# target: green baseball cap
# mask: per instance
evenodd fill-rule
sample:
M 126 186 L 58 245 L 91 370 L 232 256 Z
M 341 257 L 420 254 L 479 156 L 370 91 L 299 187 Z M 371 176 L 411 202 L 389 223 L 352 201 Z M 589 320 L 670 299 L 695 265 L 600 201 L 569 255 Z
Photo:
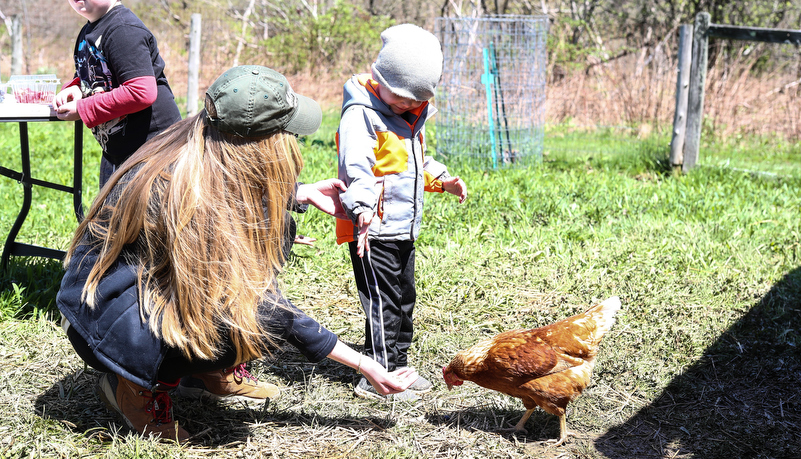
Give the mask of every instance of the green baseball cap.
M 253 65 L 242 65 L 230 69 L 221 75 L 207 90 L 205 103 L 207 115 L 212 125 L 221 131 L 244 137 L 259 137 L 281 131 L 285 131 L 298 135 L 308 135 L 313 133 L 319 128 L 322 118 L 320 106 L 312 99 L 295 93 L 284 76 L 276 71 L 263 66 Z

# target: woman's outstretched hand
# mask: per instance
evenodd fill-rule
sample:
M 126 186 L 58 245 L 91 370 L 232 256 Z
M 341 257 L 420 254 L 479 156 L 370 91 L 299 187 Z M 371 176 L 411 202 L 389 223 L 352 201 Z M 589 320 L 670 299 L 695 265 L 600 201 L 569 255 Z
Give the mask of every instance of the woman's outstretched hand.
M 417 372 L 412 368 L 408 368 L 399 369 L 390 373 L 380 364 L 371 358 L 361 354 L 340 341 L 338 341 L 328 357 L 329 358 L 352 368 L 364 375 L 377 392 L 383 395 L 395 394 L 405 391 L 416 381 L 419 376 Z
M 369 366 L 371 370 L 366 370 L 363 363 L 362 373 L 379 394 L 386 395 L 399 393 L 404 391 L 410 387 L 419 377 L 418 373 L 412 368 L 407 367 L 402 369 L 399 369 L 389 373 L 379 364 L 370 358 L 363 358 L 370 361 Z M 377 368 L 373 369 L 374 364 Z
M 303 184 L 298 187 L 296 195 L 296 201 L 301 204 L 310 204 L 322 211 L 337 218 L 346 219 L 348 218 L 340 201 L 339 194 L 347 190 L 347 188 L 341 180 L 332 178 L 323 180 L 310 184 Z

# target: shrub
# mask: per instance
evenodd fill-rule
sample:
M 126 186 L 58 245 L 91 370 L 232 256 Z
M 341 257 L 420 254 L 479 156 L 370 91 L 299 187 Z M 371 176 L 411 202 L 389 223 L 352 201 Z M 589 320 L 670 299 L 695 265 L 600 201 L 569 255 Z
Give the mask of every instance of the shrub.
M 275 33 L 259 45 L 270 52 L 275 66 L 282 68 L 289 73 L 311 72 L 354 73 L 359 69 L 366 69 L 381 47 L 380 34 L 384 29 L 394 24 L 392 19 L 382 16 L 372 16 L 354 5 L 339 2 L 321 14 L 311 14 L 307 11 L 297 10 L 289 11 L 285 17 L 277 19 L 272 28 Z

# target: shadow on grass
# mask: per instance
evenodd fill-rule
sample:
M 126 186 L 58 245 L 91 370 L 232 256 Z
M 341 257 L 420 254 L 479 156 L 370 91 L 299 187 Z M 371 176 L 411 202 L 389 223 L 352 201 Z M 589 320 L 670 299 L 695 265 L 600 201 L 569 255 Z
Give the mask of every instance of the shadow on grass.
M 297 383 L 302 383 L 312 376 L 318 376 L 323 378 L 331 384 L 340 384 L 353 387 L 361 377 L 351 368 L 327 358 L 317 363 L 311 363 L 295 348 L 287 343 L 270 357 L 249 363 L 251 369 L 260 367 L 261 372 L 290 381 Z M 340 341 L 358 352 L 363 353 L 363 347 L 346 341 Z
M 192 436 L 192 444 L 210 447 L 222 447 L 247 441 L 257 436 L 255 430 L 260 428 L 273 429 L 278 427 L 343 426 L 356 431 L 381 431 L 393 427 L 394 421 L 377 417 L 327 417 L 315 412 L 306 413 L 279 409 L 269 402 L 260 404 L 203 402 L 172 395 L 174 417 Z M 34 406 L 36 414 L 46 419 L 56 420 L 74 432 L 109 443 L 117 433 L 123 434 L 130 432 L 123 420 L 115 413 L 106 408 L 97 395 L 95 390 L 99 372 L 89 368 L 77 372 L 58 381 L 36 399 Z
M 560 430 L 558 418 L 539 409 L 534 411 L 526 424 L 526 433 L 515 433 L 511 430 L 517 423 L 526 411 L 521 402 L 520 409 L 507 409 L 494 407 L 490 405 L 472 407 L 468 409 L 450 411 L 440 410 L 426 414 L 427 420 L 433 425 L 461 429 L 472 432 L 477 431 L 501 435 L 510 440 L 514 438 L 531 443 L 558 439 L 560 435 Z
M 3 315 L 20 319 L 26 319 L 46 315 L 57 315 L 56 297 L 64 271 L 61 261 L 35 257 L 10 257 L 7 268 L 0 273 L 0 305 Z
M 745 315 L 711 345 L 700 360 L 671 382 L 657 399 L 625 422 L 613 428 L 596 440 L 595 447 L 609 458 L 655 457 L 754 458 L 782 458 L 799 457 L 801 446 L 801 342 L 801 268 L 797 268 L 785 276 Z

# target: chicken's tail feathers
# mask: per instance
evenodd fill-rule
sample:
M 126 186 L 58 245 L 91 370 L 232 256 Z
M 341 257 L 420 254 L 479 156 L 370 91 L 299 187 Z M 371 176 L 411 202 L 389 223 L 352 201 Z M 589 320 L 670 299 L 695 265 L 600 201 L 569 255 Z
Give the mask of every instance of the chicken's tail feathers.
M 615 316 L 622 306 L 619 297 L 615 296 L 609 298 L 595 306 L 593 314 L 596 318 L 597 333 L 599 338 L 611 329 L 615 322 Z
M 600 303 L 602 311 L 610 311 L 613 316 L 621 307 L 621 302 L 618 296 L 613 296 Z

